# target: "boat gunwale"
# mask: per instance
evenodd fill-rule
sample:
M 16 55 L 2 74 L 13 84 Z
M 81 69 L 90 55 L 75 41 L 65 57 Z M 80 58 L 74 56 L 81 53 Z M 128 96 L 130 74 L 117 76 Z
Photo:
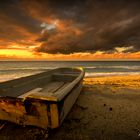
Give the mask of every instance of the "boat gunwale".
M 55 128 L 61 125 L 65 117 L 60 116 L 66 108 L 63 108 L 63 105 L 60 104 L 66 102 L 66 103 L 70 101 L 71 96 L 69 96 L 72 92 L 72 96 L 74 96 L 74 94 L 73 92 L 78 89 L 79 90 L 78 86 L 82 88 L 82 83 L 85 72 L 83 69 L 79 68 L 71 68 L 74 69 L 79 69 L 77 77 L 68 85 L 61 91 L 58 92 L 58 94 L 63 91 L 62 96 L 61 96 L 55 100 L 44 100 L 40 99 L 32 98 L 28 96 L 24 98 L 11 97 L 11 96 L 0 97 L 0 101 L 2 102 L 6 102 L 4 103 L 7 104 L 9 103 L 9 110 L 15 106 L 15 109 L 19 110 L 19 113 L 21 114 L 18 114 L 11 112 L 8 114 L 12 113 L 17 116 L 18 119 L 16 120 L 6 117 L 8 118 L 7 121 L 9 121 L 14 122 L 18 124 L 31 125 L 37 126 L 43 128 Z M 39 116 L 28 114 L 29 113 L 26 109 L 27 104 L 24 102 L 28 101 L 34 106 L 35 105 L 37 109 L 38 112 L 39 110 Z M 28 119 L 26 120 L 28 121 L 23 123 L 21 119 L 22 117 Z M 70 106 L 72 106 L 76 100 L 73 103 L 73 100 L 71 100 Z M 81 90 L 77 92 L 76 95 L 79 95 Z M 43 110 L 45 115 L 42 115 L 41 110 Z M 47 121 L 43 121 L 45 117 L 45 120 L 47 117 Z M 66 112 L 65 116 L 69 113 L 67 112 Z M 77 96 L 75 99 L 76 99 L 79 97 Z M 30 119 L 35 119 L 34 121 Z M 47 109 L 47 110 L 45 109 L 46 107 Z M 19 109 L 21 108 L 22 110 Z M 21 120 L 21 124 L 20 122 Z
M 34 78 L 38 76 L 40 76 L 38 75 L 42 76 L 37 78 L 37 79 L 41 79 L 43 76 L 40 75 L 42 75 L 44 75 L 46 72 L 46 74 L 50 72 L 53 74 L 53 70 L 55 73 L 55 71 L 59 71 L 67 69 L 69 70 L 73 69 L 75 70 L 79 70 L 78 73 L 79 71 L 79 75 L 77 75 L 77 77 L 71 82 L 62 90 L 61 90 L 57 93 L 57 91 L 56 90 L 57 96 L 58 94 L 58 98 L 50 98 L 50 100 L 47 100 L 47 96 L 46 95 L 46 99 L 35 98 L 31 97 L 32 96 L 27 96 L 26 99 L 30 99 L 33 98 L 35 101 L 35 99 L 38 100 L 44 100 L 54 102 L 62 100 L 71 90 L 80 80 L 81 79 L 83 78 L 85 73 L 83 69 L 84 68 L 74 67 L 72 68 L 59 68 L 47 71 L 32 75 L 24 77 L 23 77 L 16 79 L 11 80 L 0 83 L 0 85 L 2 84 L 3 86 L 6 82 L 8 85 L 8 83 L 24 79 L 26 78 L 26 79 L 34 77 L 32 78 Z M 18 97 L 6 96 L 0 96 L 0 98 L 9 99 L 7 98 L 11 99 L 15 98 L 15 99 Z M 61 93 L 61 95 L 59 98 L 60 93 L 61 92 L 63 92 L 63 94 Z M 30 81 L 35 81 L 35 79 L 33 79 Z M 21 100 L 25 100 L 25 98 L 24 98 Z
M 31 99 L 43 100 L 48 101 L 58 102 L 61 101 L 64 97 L 65 99 L 65 95 L 66 97 L 74 87 L 83 79 L 85 72 L 83 68 L 70 68 L 72 69 L 76 69 L 80 71 L 79 75 L 76 77 L 78 78 L 76 78 L 71 82 L 62 90 L 61 90 L 57 93 L 56 91 L 57 95 L 62 95 L 59 97 L 60 96 L 56 97 L 51 96 L 53 97 L 52 98 L 48 96 L 48 99 L 46 95 L 46 98 L 42 99 L 44 98 L 38 99 L 40 98 L 34 98 L 34 97 L 30 95 L 26 98 Z M 63 93 L 64 94 L 61 93 L 62 91 Z

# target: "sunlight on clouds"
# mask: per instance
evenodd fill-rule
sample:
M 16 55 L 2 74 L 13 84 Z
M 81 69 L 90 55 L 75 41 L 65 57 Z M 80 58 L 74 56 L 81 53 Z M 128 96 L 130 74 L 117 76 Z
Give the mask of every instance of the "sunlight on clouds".
M 55 19 L 57 20 L 54 20 L 48 21 L 48 23 L 43 22 L 40 26 L 42 29 L 41 33 L 43 33 L 41 34 L 45 33 L 45 31 L 48 31 L 53 30 L 57 28 L 59 24 L 59 20 Z
M 121 53 L 128 50 L 128 51 L 134 48 L 132 47 L 134 46 L 131 46 L 127 47 L 116 47 L 115 50 L 120 53 Z
M 68 55 L 62 54 L 50 54 L 38 52 L 34 52 L 33 49 L 37 46 L 29 46 L 28 49 L 17 49 L 21 47 L 15 46 L 14 45 L 13 49 L 0 49 L 0 60 L 4 59 L 4 58 L 8 60 L 8 59 L 25 60 L 104 60 L 121 59 L 119 60 L 126 59 L 140 59 L 140 52 L 130 53 L 123 53 L 124 50 L 126 50 L 126 46 L 124 49 L 117 48 L 118 50 L 119 51 L 111 54 L 108 54 L 101 51 L 98 51 L 94 53 L 87 52 L 85 53 L 73 53 Z M 127 48 L 130 49 L 130 48 L 131 47 Z

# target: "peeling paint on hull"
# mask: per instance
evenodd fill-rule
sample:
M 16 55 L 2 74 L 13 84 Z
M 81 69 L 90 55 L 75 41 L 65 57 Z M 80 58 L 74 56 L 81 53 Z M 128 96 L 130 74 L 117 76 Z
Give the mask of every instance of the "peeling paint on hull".
M 13 122 L 20 125 L 30 125 L 40 127 L 45 129 L 49 128 L 53 129 L 59 127 L 63 121 L 73 105 L 78 97 L 82 88 L 82 84 L 84 75 L 84 71 L 76 68 L 71 69 L 69 68 L 64 68 L 66 69 L 61 69 L 50 72 L 49 77 L 51 82 L 51 86 L 53 84 L 54 86 L 54 75 L 53 75 L 55 72 L 55 84 L 58 90 L 52 93 L 42 92 L 44 90 L 37 92 L 31 92 L 31 94 L 25 94 L 24 98 L 6 96 L 7 97 L 0 97 L 0 120 L 3 120 Z M 74 73 L 78 74 L 73 78 L 73 73 Z M 53 88 L 50 90 L 50 86 L 48 91 L 53 91 L 54 89 Z M 61 86 L 62 87 L 58 88 L 58 84 L 60 87 L 60 82 L 61 82 Z M 64 76 L 68 75 L 68 79 Z M 69 84 L 65 84 L 68 80 Z M 67 71 L 68 73 L 70 69 L 70 73 L 66 74 Z M 58 70 L 59 74 L 56 74 Z M 30 84 L 34 83 L 34 78 L 32 83 Z M 48 80 L 44 79 L 42 79 L 46 81 Z M 28 77 L 31 79 L 31 76 Z M 63 85 L 62 83 L 63 81 L 64 83 Z M 20 88 L 24 88 L 24 84 L 23 87 Z M 51 79 L 50 77 L 51 74 Z M 52 79 L 53 76 L 53 81 Z M 57 80 L 57 85 L 56 83 Z M 12 93 L 12 88 L 11 91 Z M 41 97 L 43 96 L 44 98 Z

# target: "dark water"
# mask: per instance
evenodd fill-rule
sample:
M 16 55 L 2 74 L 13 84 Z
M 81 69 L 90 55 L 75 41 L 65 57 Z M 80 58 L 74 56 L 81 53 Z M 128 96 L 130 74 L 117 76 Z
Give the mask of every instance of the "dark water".
M 21 61 L 0 61 L 0 81 L 4 81 L 17 78 L 42 72 L 43 71 L 60 67 L 84 67 L 86 72 L 86 76 L 100 76 L 119 75 L 135 75 L 140 74 L 140 61 L 33 61 L 29 62 Z

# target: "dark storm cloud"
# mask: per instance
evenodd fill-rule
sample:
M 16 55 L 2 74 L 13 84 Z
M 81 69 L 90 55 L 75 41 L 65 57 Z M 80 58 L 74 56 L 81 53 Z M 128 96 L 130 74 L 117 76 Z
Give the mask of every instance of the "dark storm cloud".
M 20 1 L 16 0 L 1 0 L 0 3 L 0 39 L 4 41 L 6 43 L 7 41 L 7 45 L 4 46 L 6 47 L 8 45 L 16 43 L 15 44 L 23 45 L 27 44 L 28 40 L 31 40 L 34 35 L 40 32 L 40 22 L 34 19 L 30 16 L 22 9 Z M 32 43 L 33 44 L 34 40 Z
M 45 34 L 46 38 L 43 36 L 42 44 L 39 48 L 35 49 L 40 52 L 53 53 L 62 53 L 67 54 L 77 52 L 86 52 L 84 51 L 94 52 L 99 50 L 102 51 L 111 52 L 115 51 L 115 47 L 126 47 L 133 46 L 133 49 L 127 50 L 131 52 L 140 50 L 140 13 L 140 2 L 137 0 L 132 1 L 126 0 L 115 1 L 109 0 L 97 0 L 90 0 L 82 1 L 78 0 L 72 1 L 67 1 L 61 0 L 59 1 L 55 0 L 52 1 L 48 1 L 47 5 L 48 4 L 52 13 L 55 13 L 56 17 L 62 20 L 71 20 L 74 22 L 68 26 L 71 28 L 65 31 L 67 32 L 56 32 L 53 34 L 46 33 L 49 35 Z M 76 26 L 74 27 L 83 32 L 82 34 L 78 35 L 74 32 L 75 29 L 72 30 L 71 26 Z M 128 51 L 123 51 L 126 52 Z
M 115 1 L 111 0 L 30 0 L 3 0 L 0 4 L 0 26 L 3 28 L 0 28 L 0 39 L 7 40 L 7 42 L 17 42 L 22 44 L 38 43 L 42 44 L 34 50 L 38 52 L 51 53 L 53 54 L 58 53 L 68 54 L 76 52 L 95 52 L 99 50 L 107 52 L 114 52 L 116 47 L 125 47 L 134 46 L 128 50 L 124 50 L 124 52 L 135 52 L 140 50 L 140 0 L 119 0 Z M 50 28 L 52 23 L 47 23 L 48 19 L 54 20 L 58 20 L 60 25 L 55 28 L 51 29 L 47 28 L 40 34 L 42 29 L 40 26 L 44 21 Z M 25 40 L 33 39 L 35 40 L 31 42 Z
M 18 25 L 24 28 L 28 31 L 32 33 L 37 33 L 39 30 L 39 26 L 40 22 L 39 22 L 36 20 L 35 20 L 31 17 L 24 11 L 23 10 L 21 6 L 20 1 L 16 0 L 3 0 L 3 2 L 0 2 L 0 11 L 1 21 L 2 19 L 5 23 L 5 28 L 6 26 L 6 25 L 11 24 L 9 23 L 16 25 Z

